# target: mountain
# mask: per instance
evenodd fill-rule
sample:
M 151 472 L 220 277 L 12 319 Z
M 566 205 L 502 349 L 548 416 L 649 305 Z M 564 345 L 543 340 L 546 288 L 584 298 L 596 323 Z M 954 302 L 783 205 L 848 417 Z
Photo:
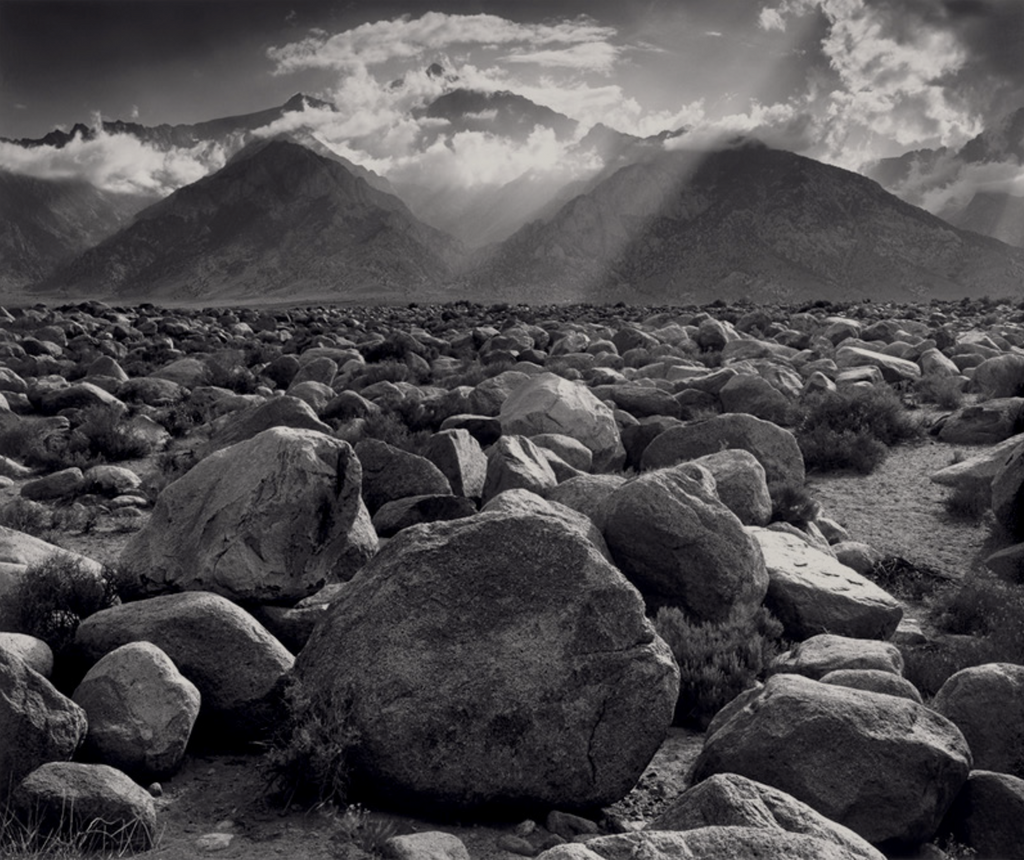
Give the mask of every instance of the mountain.
M 459 88 L 447 92 L 425 107 L 412 111 L 416 119 L 427 118 L 445 121 L 445 125 L 433 127 L 424 137 L 428 147 L 440 136 L 450 137 L 456 133 L 471 132 L 488 133 L 521 143 L 525 142 L 538 126 L 551 129 L 559 140 L 570 139 L 575 132 L 578 122 L 547 107 L 539 105 L 524 97 L 508 91 L 488 92 Z
M 548 221 L 529 224 L 501 246 L 476 274 L 475 281 L 495 298 L 556 301 L 698 302 L 746 297 L 758 301 L 795 301 L 809 298 L 923 300 L 936 296 L 1019 294 L 1024 288 L 1024 251 L 960 229 L 898 199 L 863 176 L 757 143 L 713 152 L 679 151 L 625 167 L 564 206 Z
M 993 237 L 1010 245 L 1024 248 L 1024 197 L 1001 192 L 978 191 L 972 198 L 967 206 L 944 215 L 945 219 L 955 226 Z
M 159 125 L 151 127 L 135 123 L 118 120 L 101 122 L 103 131 L 108 134 L 126 134 L 162 149 L 168 149 L 180 147 L 188 148 L 204 142 L 222 142 L 235 135 L 265 127 L 290 113 L 303 111 L 306 106 L 321 109 L 335 109 L 330 103 L 300 93 L 293 96 L 283 105 L 253 113 L 216 119 L 193 124 Z M 0 142 L 10 143 L 27 148 L 42 146 L 53 146 L 61 149 L 78 136 L 85 140 L 94 139 L 96 130 L 80 123 L 67 132 L 57 129 L 38 139 L 13 139 L 0 138 Z
M 63 267 L 36 287 L 37 291 L 76 295 L 174 299 L 206 299 L 320 296 L 371 301 L 389 297 L 411 297 L 448 280 L 461 262 L 462 248 L 454 239 L 418 221 L 398 198 L 375 189 L 340 164 L 289 140 L 275 139 L 252 143 L 231 159 L 225 167 L 140 212 L 133 223 Z
M 38 179 L 0 170 L 0 288 L 7 290 L 19 288 L 43 278 L 56 265 L 66 262 L 129 223 L 136 212 L 153 202 L 153 197 L 107 193 L 81 180 Z

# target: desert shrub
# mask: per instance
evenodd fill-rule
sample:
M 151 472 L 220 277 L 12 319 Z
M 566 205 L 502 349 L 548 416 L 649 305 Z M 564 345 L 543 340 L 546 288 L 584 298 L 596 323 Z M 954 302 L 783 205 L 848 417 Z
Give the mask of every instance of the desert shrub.
M 145 487 L 147 496 L 151 501 L 155 501 L 159 494 L 167 486 L 190 471 L 201 460 L 195 450 L 188 448 L 174 451 L 167 451 L 159 455 L 157 459 L 157 471 L 147 479 Z
M 412 429 L 399 410 L 383 410 L 367 417 L 364 422 L 362 434 L 364 438 L 377 439 L 405 451 L 418 454 L 434 431 L 427 428 Z
M 216 362 L 210 362 L 207 366 L 204 375 L 204 383 L 210 385 L 228 389 L 238 394 L 252 394 L 260 384 L 256 375 L 247 367 L 238 365 L 227 367 Z
M 115 462 L 147 456 L 151 451 L 151 445 L 146 439 L 135 433 L 125 421 L 123 415 L 114 410 L 103 407 L 94 407 L 85 411 L 82 423 L 73 431 L 72 438 L 76 444 L 83 444 L 79 439 L 84 439 L 84 448 L 92 457 L 100 462 Z
M 504 372 L 515 368 L 515 362 L 506 359 L 503 359 L 483 364 L 475 360 L 465 360 L 461 369 L 437 380 L 438 385 L 450 390 L 460 386 L 467 386 L 474 387 L 487 379 L 492 378 Z
M 396 382 L 402 382 L 409 381 L 410 368 L 403 362 L 391 359 L 367 365 L 357 378 L 361 389 L 381 381 Z
M 954 410 L 963 405 L 965 398 L 959 379 L 950 377 L 924 376 L 915 382 L 911 389 L 922 401 L 934 403 L 943 409 Z
M 267 791 L 286 807 L 295 802 L 305 805 L 344 804 L 350 787 L 350 755 L 359 738 L 351 722 L 352 701 L 350 692 L 342 695 L 321 688 L 311 689 L 292 677 L 286 681 L 283 695 L 287 716 L 270 743 L 262 764 Z
M 12 807 L 0 809 L 0 857 L 18 860 L 76 860 L 86 856 L 102 860 L 133 856 L 137 853 L 132 847 L 138 835 L 137 828 L 143 826 L 140 821 L 128 826 L 120 825 L 113 832 L 110 825 L 100 819 L 87 822 L 75 821 L 74 816 L 68 814 L 66 827 L 61 824 L 54 830 L 43 829 L 37 821 L 16 815 Z
M 20 497 L 16 497 L 0 508 L 0 525 L 12 529 L 39 537 L 53 527 L 53 514 L 45 505 Z
M 30 566 L 20 578 L 12 592 L 11 600 L 17 608 L 19 629 L 46 642 L 57 656 L 65 651 L 70 644 L 81 621 L 98 611 L 120 603 L 119 592 L 130 574 L 125 568 L 104 568 L 98 576 L 87 569 L 80 560 L 63 553 L 56 553 L 37 565 Z
M 955 519 L 976 522 L 980 521 L 991 506 L 991 486 L 984 482 L 968 482 L 956 485 L 943 499 L 943 505 L 949 516 Z
M 147 456 L 152 449 L 148 441 L 134 432 L 117 411 L 103 406 L 94 406 L 82 411 L 79 423 L 68 433 L 58 432 L 40 433 L 38 428 L 26 423 L 15 427 L 0 436 L 0 449 L 10 451 L 27 465 L 53 471 L 73 467 L 85 469 L 101 463 L 114 462 Z
M 205 416 L 201 408 L 193 403 L 187 401 L 165 407 L 153 416 L 156 421 L 163 426 L 173 438 L 184 438 L 197 427 L 205 422 Z
M 705 729 L 714 715 L 725 705 L 762 676 L 767 665 L 782 649 L 782 625 L 764 606 L 748 621 L 737 623 L 697 622 L 676 607 L 662 607 L 654 619 L 655 629 L 672 651 L 680 670 L 680 692 L 675 714 L 675 723 Z
M 906 600 L 920 600 L 933 593 L 948 580 L 937 571 L 927 566 L 915 564 L 899 556 L 888 556 L 877 562 L 865 576 L 894 597 Z
M 801 528 L 805 526 L 816 518 L 820 510 L 820 506 L 803 485 L 792 482 L 771 482 L 768 487 L 772 505 L 771 522 L 785 522 Z
M 811 395 L 801 403 L 802 412 L 796 424 L 796 436 L 808 468 L 824 471 L 847 468 L 866 474 L 874 470 L 886 458 L 888 447 L 920 437 L 922 430 L 920 425 L 907 411 L 896 393 L 889 386 L 875 386 L 837 392 L 822 392 Z
M 347 860 L 352 856 L 350 848 L 354 847 L 365 855 L 384 858 L 389 855 L 385 848 L 385 843 L 399 832 L 395 820 L 371 812 L 360 804 L 349 804 L 336 818 L 334 832 L 330 838 L 332 855 L 342 860 Z

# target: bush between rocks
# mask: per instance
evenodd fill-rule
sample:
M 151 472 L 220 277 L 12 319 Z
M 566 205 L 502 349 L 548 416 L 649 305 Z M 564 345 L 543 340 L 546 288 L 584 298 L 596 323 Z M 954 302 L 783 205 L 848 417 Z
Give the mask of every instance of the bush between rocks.
M 669 645 L 680 670 L 680 689 L 674 723 L 704 730 L 718 711 L 761 678 L 772 659 L 788 647 L 783 641 L 783 625 L 764 606 L 750 619 L 741 623 L 695 622 L 677 607 L 662 607 L 653 621 L 658 635 Z

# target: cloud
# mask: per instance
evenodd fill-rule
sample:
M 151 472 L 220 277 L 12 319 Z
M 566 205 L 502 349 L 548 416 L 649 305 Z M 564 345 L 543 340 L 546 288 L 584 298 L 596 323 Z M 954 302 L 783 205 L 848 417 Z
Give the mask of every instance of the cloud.
M 813 115 L 796 105 L 786 104 L 763 105 L 755 101 L 746 113 L 737 113 L 712 119 L 702 116 L 702 103 L 691 106 L 690 119 L 686 133 L 667 140 L 665 146 L 669 150 L 690 149 L 709 149 L 727 145 L 738 138 L 754 138 L 770 146 L 797 152 L 805 150 L 813 143 L 817 133 L 816 121 Z
M 617 34 L 614 28 L 603 26 L 586 16 L 552 23 L 522 24 L 492 14 L 454 15 L 437 12 L 429 12 L 418 18 L 407 16 L 392 20 L 367 23 L 334 35 L 318 31 L 312 32 L 305 39 L 282 46 L 269 48 L 266 55 L 275 62 L 278 74 L 312 68 L 348 70 L 364 66 L 375 66 L 393 59 L 410 59 L 459 46 L 519 47 L 524 51 L 552 51 L 552 57 L 566 58 L 565 50 L 580 46 L 602 44 Z
M 761 10 L 758 21 L 760 28 L 766 31 L 770 31 L 774 30 L 783 31 L 787 28 L 784 18 L 778 9 L 767 8 Z
M 605 42 L 588 42 L 564 48 L 517 52 L 502 57 L 502 61 L 520 64 L 533 64 L 545 67 L 569 69 L 606 74 L 610 73 L 621 56 L 622 49 Z
M 143 143 L 130 135 L 99 133 L 89 141 L 77 136 L 62 148 L 47 146 L 28 148 L 0 142 L 0 168 L 41 179 L 84 179 L 102 189 L 117 193 L 133 193 L 164 196 L 184 185 L 197 181 L 226 163 L 227 154 L 223 147 L 212 144 L 201 144 L 191 148 L 177 148 L 164 152 Z

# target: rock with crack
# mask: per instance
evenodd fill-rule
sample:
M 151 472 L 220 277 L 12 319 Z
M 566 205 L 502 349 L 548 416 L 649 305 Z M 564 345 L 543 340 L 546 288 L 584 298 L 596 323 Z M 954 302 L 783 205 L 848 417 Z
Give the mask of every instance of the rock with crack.
M 301 653 L 293 674 L 302 686 L 335 700 L 352 702 L 348 714 L 333 714 L 361 739 L 353 757 L 354 778 L 367 793 L 437 811 L 591 808 L 617 801 L 631 789 L 660 744 L 671 721 L 678 689 L 678 671 L 667 646 L 654 634 L 639 594 L 577 529 L 552 516 L 508 510 L 406 529 L 391 540 L 371 563 L 345 585 Z

